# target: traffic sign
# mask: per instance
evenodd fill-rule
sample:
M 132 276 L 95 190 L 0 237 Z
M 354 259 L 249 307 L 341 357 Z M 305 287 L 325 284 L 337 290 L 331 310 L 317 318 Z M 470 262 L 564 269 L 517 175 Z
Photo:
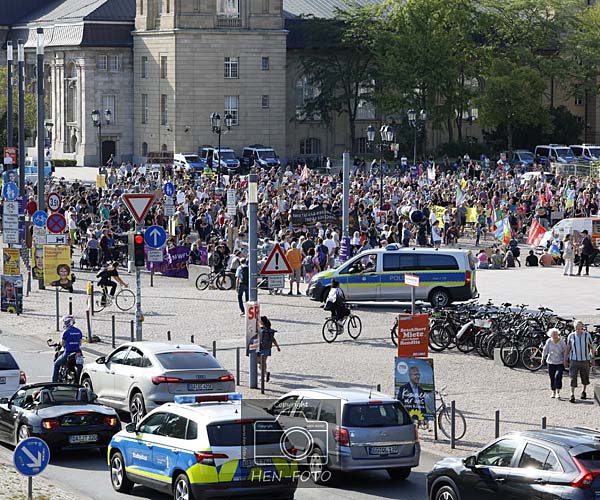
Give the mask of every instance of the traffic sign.
M 4 216 L 14 216 L 18 217 L 19 213 L 19 203 L 16 201 L 8 201 L 4 202 Z
M 283 275 L 270 275 L 272 276 L 268 276 L 268 285 L 269 289 L 283 289 L 285 285 L 285 276 Z
M 61 208 L 62 204 L 62 198 L 56 193 L 52 192 L 47 195 L 47 206 L 49 210 L 53 212 L 57 212 Z
M 69 238 L 67 234 L 48 234 L 46 237 L 46 243 L 49 245 L 65 245 L 69 244 Z
M 260 273 L 261 274 L 266 275 L 291 274 L 293 271 L 286 258 L 280 245 L 279 244 L 275 244 L 264 265 Z
M 13 182 L 7 182 L 4 186 L 2 192 L 3 197 L 8 201 L 16 201 L 19 194 L 19 190 L 17 184 Z
M 64 232 L 66 228 L 66 219 L 62 214 L 54 213 L 48 217 L 46 225 L 50 233 L 58 234 Z
M 39 210 L 33 214 L 32 219 L 33 225 L 39 227 L 43 227 L 47 224 L 48 215 L 45 211 Z
M 155 198 L 154 194 L 130 194 L 123 194 L 121 197 L 127 208 L 138 224 L 142 224 L 144 219 L 150 208 Z
M 23 475 L 31 477 L 41 473 L 48 465 L 50 458 L 50 451 L 48 446 L 42 439 L 35 437 L 30 437 L 20 442 L 15 448 L 13 455 L 13 461 L 17 470 Z
M 163 262 L 164 258 L 162 249 L 149 249 L 147 252 L 147 261 L 152 263 L 153 261 L 154 263 L 159 262 L 157 263 Z
M 174 201 L 172 196 L 165 196 L 164 213 L 165 217 L 171 217 L 175 215 L 175 210 Z
M 166 231 L 160 226 L 153 225 L 146 229 L 145 232 L 144 237 L 146 245 L 152 248 L 156 249 L 160 248 L 164 246 L 167 238 Z
M 228 189 L 227 192 L 227 215 L 234 217 L 236 214 L 236 193 L 234 189 Z
M 420 279 L 418 275 L 405 274 L 404 277 L 404 281 L 405 285 L 413 287 L 419 287 L 420 285 Z
M 167 182 L 164 184 L 163 191 L 166 196 L 173 196 L 175 190 L 174 188 L 174 184 L 171 182 Z

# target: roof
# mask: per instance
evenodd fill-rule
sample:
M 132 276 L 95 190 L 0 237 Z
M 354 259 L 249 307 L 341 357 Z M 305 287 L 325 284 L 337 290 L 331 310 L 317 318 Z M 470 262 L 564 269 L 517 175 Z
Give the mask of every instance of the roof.
M 18 19 L 17 24 L 21 25 L 31 23 L 42 24 L 51 24 L 59 22 L 73 22 L 86 20 L 95 21 L 120 21 L 133 23 L 135 18 L 135 0 L 53 0 L 44 2 L 47 4 L 40 8 L 35 10 Z
M 582 446 L 590 446 L 594 448 L 600 448 L 600 431 L 592 429 L 582 428 L 574 427 L 576 428 L 549 428 L 542 430 L 533 430 L 512 432 L 508 434 L 518 435 L 553 443 L 565 447 L 572 448 Z
M 135 346 L 152 353 L 159 353 L 167 351 L 172 351 L 181 349 L 183 351 L 208 352 L 204 347 L 194 344 L 169 343 L 153 342 L 140 341 L 136 342 L 127 342 L 122 345 L 128 345 Z
M 0 25 L 11 25 L 25 15 L 34 11 L 38 10 L 46 4 L 49 0 L 21 0 L 17 1 L 13 0 L 0 0 Z
M 340 399 L 349 402 L 365 402 L 369 400 L 397 401 L 396 399 L 386 394 L 365 388 L 357 387 L 344 388 L 338 387 L 323 387 L 325 388 L 303 389 L 292 392 L 300 394 L 320 395 L 327 396 L 330 398 Z
M 350 3 L 346 0 L 284 0 L 283 5 L 283 14 L 285 19 L 292 19 L 305 16 L 311 16 L 317 18 L 331 19 L 335 18 L 337 10 L 349 10 Z M 354 0 L 354 3 L 365 6 L 381 4 L 385 0 Z
M 165 403 L 164 407 L 172 410 L 176 409 L 181 414 L 190 418 L 205 418 L 214 421 L 220 421 L 230 419 L 236 420 L 243 419 L 249 419 L 274 420 L 273 416 L 269 414 L 262 408 L 236 400 L 237 401 L 217 402 L 209 402 L 193 404 Z

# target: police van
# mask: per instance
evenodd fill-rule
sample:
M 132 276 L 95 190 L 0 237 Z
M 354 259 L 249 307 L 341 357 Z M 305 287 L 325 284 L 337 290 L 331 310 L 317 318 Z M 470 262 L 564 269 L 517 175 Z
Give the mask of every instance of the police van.
M 108 450 L 108 461 L 112 486 L 118 492 L 129 493 L 136 483 L 173 495 L 174 500 L 191 500 L 203 498 L 255 495 L 262 498 L 293 499 L 298 481 L 298 469 L 294 456 L 295 450 L 286 438 L 278 421 L 263 409 L 249 404 L 242 405 L 242 396 L 238 392 L 225 394 L 177 395 L 174 403 L 167 403 L 151 412 L 137 424 L 131 423 L 113 437 Z
M 455 301 L 466 301 L 478 296 L 476 284 L 476 261 L 471 251 L 459 249 L 407 248 L 391 243 L 384 248 L 368 250 L 361 253 L 334 269 L 323 271 L 313 277 L 307 290 L 307 295 L 314 300 L 325 301 L 329 292 L 332 280 L 338 281 L 347 301 L 396 301 L 411 300 L 411 287 L 405 284 L 405 274 L 415 275 L 420 278 L 420 286 L 415 290 L 416 299 L 428 301 L 434 306 L 445 306 Z

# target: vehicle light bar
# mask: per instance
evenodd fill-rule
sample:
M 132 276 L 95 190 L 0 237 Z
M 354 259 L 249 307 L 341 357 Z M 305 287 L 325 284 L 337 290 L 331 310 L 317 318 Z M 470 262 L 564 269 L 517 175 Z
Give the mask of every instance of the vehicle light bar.
M 201 394 L 193 395 L 195 394 L 185 395 L 176 395 L 174 398 L 175 403 L 180 404 L 191 404 L 207 402 L 217 402 L 238 401 L 242 400 L 242 393 L 218 393 L 216 394 Z

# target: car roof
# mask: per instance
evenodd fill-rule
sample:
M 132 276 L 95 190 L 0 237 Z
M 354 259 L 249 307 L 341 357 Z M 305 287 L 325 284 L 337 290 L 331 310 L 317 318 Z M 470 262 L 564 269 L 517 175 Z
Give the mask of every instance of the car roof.
M 300 389 L 287 394 L 289 395 L 310 396 L 318 398 L 325 396 L 324 399 L 340 399 L 350 403 L 359 402 L 367 402 L 370 400 L 393 401 L 397 401 L 396 399 L 386 394 L 365 388 L 357 387 L 350 387 L 346 388 L 338 387 L 323 387 L 325 388 L 305 389 Z
M 578 454 L 584 451 L 586 447 L 593 449 L 600 449 L 600 431 L 581 427 L 575 427 L 573 428 L 549 428 L 541 430 L 516 431 L 508 433 L 507 436 L 515 435 L 547 442 L 564 447 L 569 449 L 574 448 L 579 448 Z
M 0 352 L 6 352 L 10 353 L 11 351 L 11 349 L 1 344 L 0 345 Z
M 397 253 L 406 253 L 413 252 L 421 254 L 438 253 L 442 254 L 457 255 L 463 255 L 470 252 L 470 250 L 457 248 L 453 249 L 441 249 L 425 248 L 413 247 L 409 248 L 403 247 L 391 248 L 395 244 L 391 244 L 384 248 L 380 248 L 365 250 L 360 254 L 367 253 L 380 253 L 384 254 L 392 252 Z
M 176 413 L 191 419 L 204 419 L 210 421 L 219 421 L 231 419 L 236 420 L 249 418 L 274 420 L 275 418 L 263 409 L 253 405 L 247 404 L 243 405 L 242 401 L 215 402 L 208 402 L 193 404 L 181 404 L 170 402 L 163 405 L 157 409 Z
M 195 344 L 175 343 L 150 342 L 144 341 L 136 341 L 132 342 L 126 342 L 119 347 L 128 346 L 132 346 L 153 354 L 181 350 L 207 353 L 209 351 L 201 346 Z
M 17 390 L 28 390 L 33 388 L 44 387 L 69 386 L 67 387 L 71 387 L 79 388 L 84 387 L 78 384 L 74 384 L 47 382 L 37 382 L 39 383 L 35 383 L 23 385 Z

